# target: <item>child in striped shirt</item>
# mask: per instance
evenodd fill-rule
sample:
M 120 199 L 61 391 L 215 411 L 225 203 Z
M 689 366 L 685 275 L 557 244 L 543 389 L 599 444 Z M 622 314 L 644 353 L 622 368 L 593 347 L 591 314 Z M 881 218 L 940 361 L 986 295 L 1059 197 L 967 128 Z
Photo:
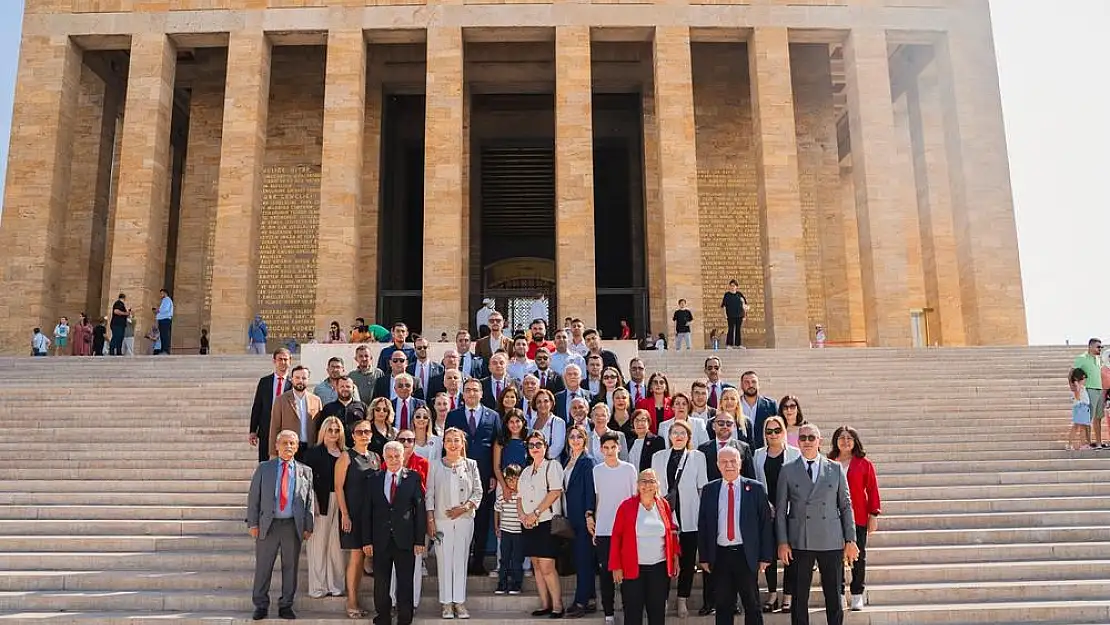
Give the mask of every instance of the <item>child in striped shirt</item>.
M 523 571 L 522 528 L 518 510 L 519 493 L 518 488 L 519 478 L 522 471 L 520 465 L 510 464 L 503 469 L 505 488 L 499 492 L 494 508 L 495 518 L 495 532 L 500 542 L 500 556 L 499 579 L 495 594 L 520 594 L 523 581 Z

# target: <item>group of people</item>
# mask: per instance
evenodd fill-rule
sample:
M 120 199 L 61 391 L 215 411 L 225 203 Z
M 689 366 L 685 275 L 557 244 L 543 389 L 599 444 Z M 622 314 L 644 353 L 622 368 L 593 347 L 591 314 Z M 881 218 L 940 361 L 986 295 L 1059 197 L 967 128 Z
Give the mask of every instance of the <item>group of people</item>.
M 1076 357 L 1068 377 L 1069 387 L 1073 395 L 1072 424 L 1068 437 L 1067 450 L 1101 450 L 1110 449 L 1110 435 L 1104 440 L 1102 427 L 1108 396 L 1106 389 L 1110 387 L 1110 365 L 1103 358 L 1103 346 L 1100 338 L 1091 338 L 1088 342 L 1087 350 Z
M 533 617 L 576 618 L 602 609 L 607 624 L 614 623 L 616 588 L 620 587 L 625 624 L 663 624 L 672 579 L 678 585 L 674 614 L 687 616 L 696 573 L 703 575 L 700 615 L 716 614 L 717 623 L 732 623 L 741 605 L 746 624 L 761 623 L 765 612 L 790 612 L 795 625 L 808 623 L 807 606 L 814 566 L 820 570 L 829 624 L 843 621 L 844 562 L 851 562 L 851 608 L 864 608 L 866 536 L 876 530 L 880 504 L 876 475 L 856 429 L 837 427 L 828 456 L 821 456 L 822 432 L 804 418 L 798 397 L 787 396 L 778 401 L 760 394 L 758 374 L 747 370 L 733 386 L 722 377 L 721 359 L 711 356 L 689 391 L 673 389 L 664 372 L 648 373 L 639 357 L 628 362 L 628 376 L 597 334 L 576 320 L 548 336 L 546 324 L 537 318 L 526 335 L 506 336 L 500 312 L 488 315 L 489 334 L 473 342 L 467 330 L 456 332 L 455 346 L 434 363 L 426 338 L 410 341 L 405 323 L 393 324 L 390 340 L 373 363 L 368 345 L 355 347 L 355 369 L 348 373 L 341 358 L 328 361 L 326 378 L 309 390 L 310 373 L 282 348 L 273 353 L 274 373 L 258 380 L 248 441 L 258 447 L 260 464 L 252 482 L 247 523 L 256 539 L 255 619 L 267 616 L 269 583 L 277 552 L 282 552 L 283 584 L 278 614 L 291 619 L 299 548 L 307 543 L 309 596 L 343 595 L 350 619 L 369 616 L 357 600 L 362 576 L 373 571 L 376 623 L 410 623 L 420 598 L 425 556 L 434 552 L 441 617 L 467 619 L 467 576 L 486 575 L 487 553 L 497 553 L 495 594 L 520 594 L 530 569 L 539 599 Z M 760 604 L 759 574 L 766 578 L 768 597 Z M 573 575 L 573 592 L 562 593 L 565 575 Z
M 49 356 L 52 344 L 54 356 L 70 355 L 77 356 L 135 355 L 135 314 L 126 301 L 126 293 L 120 293 L 112 306 L 110 317 L 100 317 L 94 324 L 85 312 L 81 312 L 77 323 L 71 325 L 67 316 L 61 316 L 53 331 L 53 339 L 47 336 L 39 326 L 32 330 L 31 356 Z M 152 354 L 169 354 L 174 310 L 173 302 L 166 290 L 161 289 L 158 307 L 151 309 L 154 320 L 145 337 L 149 342 Z M 208 338 L 206 328 L 201 336 L 201 354 L 208 354 Z

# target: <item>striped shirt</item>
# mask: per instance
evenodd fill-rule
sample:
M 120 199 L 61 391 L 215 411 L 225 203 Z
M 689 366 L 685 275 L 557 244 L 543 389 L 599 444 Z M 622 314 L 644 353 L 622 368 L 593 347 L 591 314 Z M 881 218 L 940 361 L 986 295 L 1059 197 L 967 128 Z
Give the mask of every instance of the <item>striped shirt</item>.
M 494 508 L 495 512 L 500 515 L 500 522 L 499 526 L 502 531 L 515 534 L 522 533 L 522 527 L 519 514 L 518 502 L 520 501 L 519 491 L 514 491 L 511 497 L 507 499 L 503 492 L 498 495 Z

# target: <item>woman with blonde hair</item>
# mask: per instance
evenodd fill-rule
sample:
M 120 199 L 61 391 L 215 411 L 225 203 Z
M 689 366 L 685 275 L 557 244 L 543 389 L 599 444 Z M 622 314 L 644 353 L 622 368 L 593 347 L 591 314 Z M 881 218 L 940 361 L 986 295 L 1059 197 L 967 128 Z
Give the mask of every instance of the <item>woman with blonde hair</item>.
M 474 460 L 466 457 L 466 435 L 460 428 L 450 427 L 443 434 L 443 457 L 431 462 L 427 484 L 426 505 L 428 519 L 427 530 L 429 537 L 436 543 L 439 598 L 444 619 L 468 619 L 470 615 L 465 605 L 466 597 L 467 569 L 471 541 L 474 536 L 475 512 L 482 501 L 483 487 L 477 464 Z
M 366 617 L 368 613 L 358 605 L 358 590 L 364 570 L 363 566 L 364 560 L 362 548 L 366 543 L 362 535 L 362 521 L 363 507 L 368 499 L 365 489 L 368 473 L 379 470 L 381 466 L 381 457 L 368 449 L 372 431 L 372 423 L 366 419 L 352 423 L 353 446 L 338 458 L 335 468 L 335 491 L 340 514 L 340 543 L 342 548 L 350 552 L 346 573 L 346 590 L 347 594 L 346 609 L 348 617 L 354 619 Z
M 335 416 L 329 416 L 323 420 L 319 428 L 316 444 L 306 449 L 303 462 L 312 469 L 316 506 L 314 513 L 314 531 L 306 543 L 308 566 L 309 597 L 339 596 L 343 595 L 344 565 L 339 536 L 339 509 L 337 505 L 335 491 L 335 467 L 339 458 L 343 456 L 346 449 L 344 429 L 341 420 Z
M 371 423 L 371 438 L 369 444 L 369 450 L 380 456 L 386 443 L 396 438 L 397 431 L 394 425 L 394 412 L 393 405 L 389 398 L 383 396 L 372 400 L 368 409 L 368 418 Z
M 430 462 L 440 457 L 442 448 L 442 437 L 438 434 L 438 430 L 432 416 L 432 410 L 426 405 L 421 405 L 414 410 L 412 418 L 412 430 L 415 438 L 413 453 L 417 454 Z
M 731 415 L 736 423 L 736 427 L 733 432 L 737 439 L 747 443 L 750 447 L 754 447 L 752 433 L 753 425 L 750 419 L 744 413 L 740 404 L 741 400 L 740 391 L 733 387 L 727 387 L 722 392 L 718 406 L 718 412 L 725 412 Z
M 781 416 L 773 416 L 766 419 L 763 426 L 765 446 L 755 451 L 753 462 L 756 477 L 765 487 L 770 501 L 776 501 L 779 475 L 783 467 L 801 456 L 800 450 L 788 443 L 788 431 L 787 424 Z M 765 571 L 768 593 L 768 598 L 763 607 L 763 613 L 778 612 L 789 612 L 791 609 L 793 589 L 793 566 L 787 563 L 783 572 L 782 597 L 777 592 L 778 561 L 774 558 Z M 772 508 L 772 514 L 777 512 Z

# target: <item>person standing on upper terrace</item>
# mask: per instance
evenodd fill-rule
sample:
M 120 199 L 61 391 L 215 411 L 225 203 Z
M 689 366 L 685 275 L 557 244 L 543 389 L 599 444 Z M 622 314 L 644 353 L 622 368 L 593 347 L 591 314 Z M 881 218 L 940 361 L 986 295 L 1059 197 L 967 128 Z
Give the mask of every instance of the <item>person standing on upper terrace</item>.
M 160 349 L 157 353 L 169 355 L 171 352 L 171 341 L 172 319 L 174 315 L 174 305 L 172 300 L 169 295 L 167 290 L 163 288 L 159 292 L 161 297 L 159 305 L 154 311 L 160 339 Z
M 1110 444 L 1103 444 L 1101 427 L 1104 414 L 1104 408 L 1105 400 L 1101 372 L 1101 364 L 1102 342 L 1097 338 L 1090 338 L 1087 351 L 1077 357 L 1074 362 L 1074 367 L 1081 369 L 1087 374 L 1086 389 L 1090 399 L 1092 419 L 1093 448 L 1108 448 Z

